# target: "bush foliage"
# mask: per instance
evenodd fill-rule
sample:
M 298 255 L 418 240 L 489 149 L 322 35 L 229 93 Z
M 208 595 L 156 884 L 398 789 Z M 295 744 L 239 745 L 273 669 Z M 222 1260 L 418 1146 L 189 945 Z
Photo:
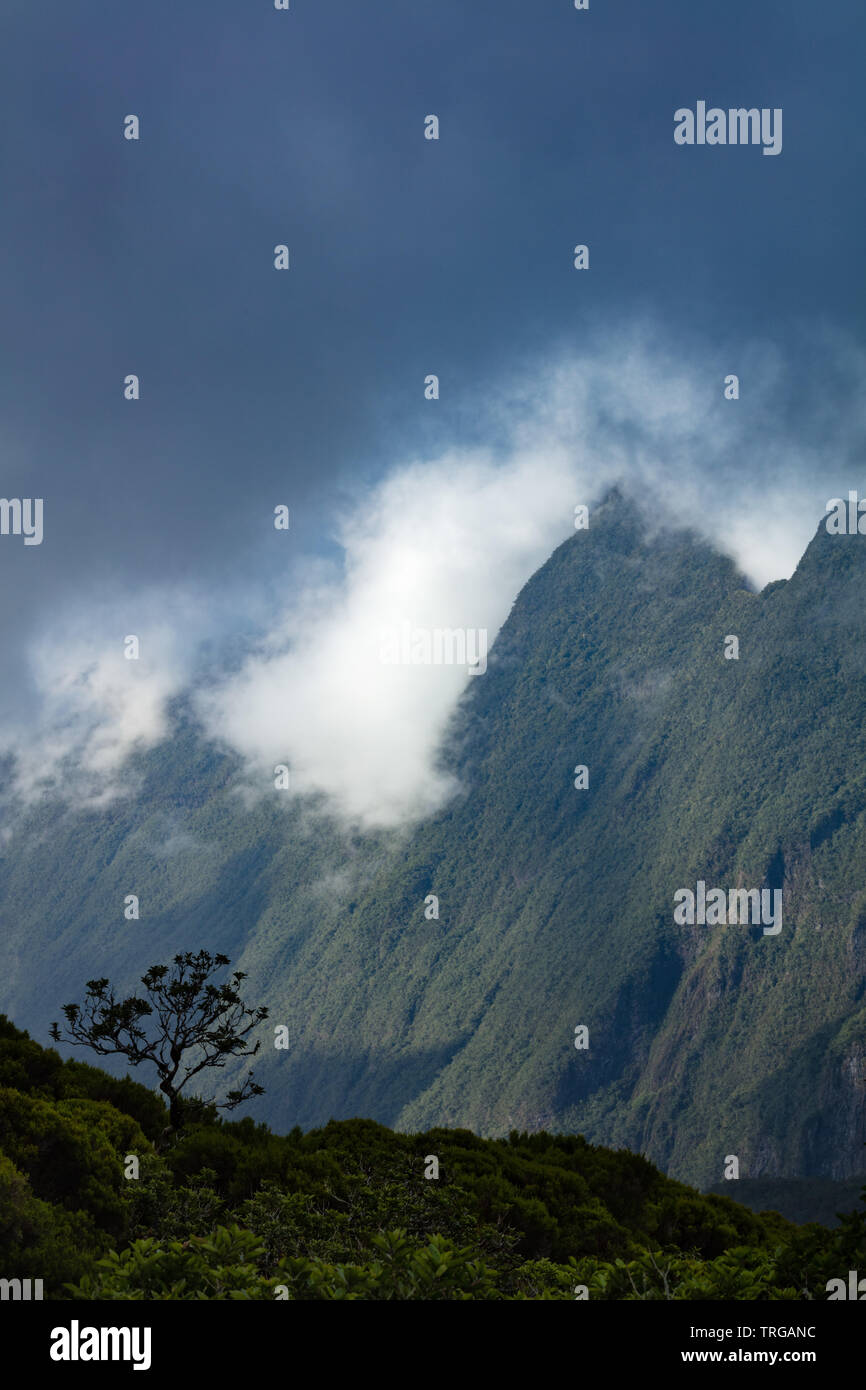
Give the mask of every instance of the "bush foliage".
M 666 1177 L 640 1155 L 592 1146 L 579 1136 L 515 1133 L 487 1141 L 465 1130 L 437 1128 L 422 1134 L 397 1133 L 366 1119 L 332 1122 L 318 1130 L 277 1135 L 248 1119 L 228 1123 L 206 1109 L 168 1152 L 157 1153 L 154 1143 L 166 1116 L 160 1101 L 132 1081 L 121 1083 L 41 1047 L 0 1016 L 0 1272 L 4 1277 L 43 1278 L 48 1297 L 77 1300 L 443 1299 L 447 1300 L 672 1299 L 794 1300 L 826 1297 L 825 1282 L 866 1264 L 866 1209 L 846 1216 L 837 1228 L 797 1227 L 773 1212 L 755 1213 L 724 1196 L 706 1195 Z M 424 1177 L 430 1155 L 439 1159 L 439 1178 Z M 138 1178 L 125 1177 L 128 1156 L 138 1158 Z

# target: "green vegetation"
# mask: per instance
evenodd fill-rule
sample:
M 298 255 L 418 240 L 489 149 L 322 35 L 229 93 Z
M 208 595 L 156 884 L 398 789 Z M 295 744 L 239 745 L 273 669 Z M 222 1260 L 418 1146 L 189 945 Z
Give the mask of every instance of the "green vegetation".
M 813 1178 L 789 1179 L 739 1179 L 735 1188 L 736 1200 L 754 1211 L 772 1210 L 779 1213 L 792 1222 L 799 1224 L 814 1222 L 830 1228 L 839 1222 L 839 1213 L 851 1213 L 857 1208 L 866 1178 L 865 1174 L 856 1178 L 840 1180 Z M 732 1194 L 731 1182 L 723 1182 L 707 1190 L 726 1196 Z
M 290 1048 L 278 1051 L 266 1025 L 255 1075 L 267 1091 L 251 1112 L 279 1131 L 364 1114 L 394 1129 L 419 1131 L 441 1123 L 492 1137 L 544 1128 L 647 1154 L 663 1170 L 703 1188 L 722 1181 L 726 1154 L 738 1155 L 741 1177 L 854 1176 L 863 1170 L 866 1045 L 866 541 L 819 530 L 792 579 L 751 593 L 732 563 L 682 531 L 648 534 L 637 512 L 615 495 L 528 581 L 493 647 L 487 673 L 469 683 L 446 758 L 465 789 L 448 807 L 401 838 L 353 834 L 278 791 L 250 805 L 235 761 L 204 741 L 182 704 L 176 709 L 171 740 L 130 763 L 128 796 L 83 812 L 49 799 L 13 825 L 0 857 L 4 952 L 0 1007 L 43 1040 L 58 1005 L 95 974 L 131 991 L 150 962 L 196 947 L 202 935 L 248 974 L 247 989 L 290 1034 Z M 784 888 L 784 921 L 777 938 L 748 927 L 683 927 L 673 924 L 673 894 L 701 879 L 712 885 Z M 141 921 L 123 920 L 123 896 L 134 889 L 141 902 Z M 590 767 L 589 789 L 573 788 L 575 765 Z M 739 661 L 723 657 L 727 634 L 739 636 Z M 578 1024 L 590 1029 L 587 1052 L 572 1046 Z M 439 896 L 439 919 L 423 916 L 429 893 Z M 242 1065 L 222 1076 L 239 1085 Z
M 593 1299 L 824 1299 L 826 1281 L 866 1265 L 866 1206 L 831 1232 L 816 1225 L 797 1228 L 774 1213 L 756 1214 L 723 1196 L 704 1195 L 668 1178 L 638 1154 L 595 1147 L 579 1136 L 515 1133 L 504 1139 L 482 1139 L 465 1130 L 433 1129 L 423 1134 L 396 1134 L 369 1120 L 335 1121 L 316 1131 L 279 1136 L 249 1119 L 224 1122 L 213 1107 L 201 1107 L 168 1149 L 156 1151 L 168 1117 L 162 1101 L 145 1088 L 45 1050 L 0 1015 L 0 1274 L 6 1278 L 43 1278 L 48 1297 L 79 1299 L 574 1299 L 578 1285 Z M 430 1155 L 439 1159 L 439 1178 L 425 1178 Z M 130 1154 L 139 1158 L 138 1178 L 126 1177 Z

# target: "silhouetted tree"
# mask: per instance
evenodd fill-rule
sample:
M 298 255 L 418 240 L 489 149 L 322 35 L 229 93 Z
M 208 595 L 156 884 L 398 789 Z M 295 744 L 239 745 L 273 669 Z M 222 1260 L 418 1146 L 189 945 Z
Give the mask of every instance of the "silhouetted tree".
M 55 1021 L 50 1028 L 52 1040 L 87 1047 L 102 1055 L 116 1053 L 126 1057 L 133 1068 L 149 1061 L 159 1074 L 159 1086 L 169 1103 L 169 1135 L 181 1129 L 184 1109 L 181 1093 L 193 1077 L 210 1068 L 223 1068 L 229 1058 L 257 1055 L 261 1042 L 251 1046 L 246 1041 L 251 1031 L 268 1016 L 267 1008 L 249 1009 L 238 992 L 246 973 L 237 971 L 220 985 L 210 982 L 213 975 L 231 962 L 227 956 L 202 951 L 175 955 L 172 966 L 154 965 L 141 977 L 147 997 L 131 996 L 118 1002 L 107 978 L 87 981 L 85 1003 L 62 1005 L 68 1029 L 64 1036 Z M 231 1110 L 249 1098 L 265 1093 L 250 1071 L 239 1089 L 231 1090 L 216 1108 Z M 154 1022 L 142 1027 L 143 1020 Z

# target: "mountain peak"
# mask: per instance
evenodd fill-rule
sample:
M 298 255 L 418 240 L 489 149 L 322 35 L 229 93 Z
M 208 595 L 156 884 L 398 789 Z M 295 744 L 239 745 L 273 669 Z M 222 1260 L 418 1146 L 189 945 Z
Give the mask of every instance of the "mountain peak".
M 866 573 L 866 498 L 858 504 L 864 511 L 858 511 L 857 493 L 852 491 L 847 498 L 835 499 L 838 505 L 830 508 L 819 524 L 791 579 L 807 577 L 813 581 L 842 580 L 860 578 Z

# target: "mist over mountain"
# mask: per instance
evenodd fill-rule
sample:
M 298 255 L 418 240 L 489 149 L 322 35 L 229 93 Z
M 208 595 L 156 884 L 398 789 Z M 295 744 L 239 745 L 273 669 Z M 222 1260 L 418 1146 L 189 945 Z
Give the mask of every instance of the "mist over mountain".
M 442 773 L 461 788 L 442 810 L 403 832 L 360 832 L 333 817 L 326 799 L 281 792 L 250 800 L 240 758 L 208 741 L 184 698 L 172 707 L 171 737 L 129 761 L 126 796 L 81 812 L 49 798 L 10 825 L 3 848 L 0 905 L 7 948 L 0 1009 L 42 1041 L 62 1002 L 80 997 L 84 981 L 103 974 L 130 990 L 147 965 L 201 945 L 224 952 L 249 975 L 247 994 L 271 1009 L 257 1075 L 268 1092 L 249 1112 L 283 1130 L 361 1114 L 401 1129 L 456 1124 L 489 1135 L 546 1128 L 640 1151 L 674 1176 L 704 1186 L 719 1182 L 731 1154 L 745 1177 L 845 1177 L 862 1172 L 866 1135 L 866 881 L 864 536 L 830 536 L 822 522 L 793 576 L 756 593 L 731 562 L 690 530 L 647 528 L 640 509 L 616 490 L 523 587 L 490 652 L 486 673 L 468 681 L 442 752 Z M 778 935 L 755 923 L 681 925 L 674 919 L 675 893 L 712 888 L 781 891 L 783 911 Z M 274 1049 L 272 1024 L 288 1025 L 289 1049 Z M 129 894 L 139 897 L 139 920 L 123 917 Z

